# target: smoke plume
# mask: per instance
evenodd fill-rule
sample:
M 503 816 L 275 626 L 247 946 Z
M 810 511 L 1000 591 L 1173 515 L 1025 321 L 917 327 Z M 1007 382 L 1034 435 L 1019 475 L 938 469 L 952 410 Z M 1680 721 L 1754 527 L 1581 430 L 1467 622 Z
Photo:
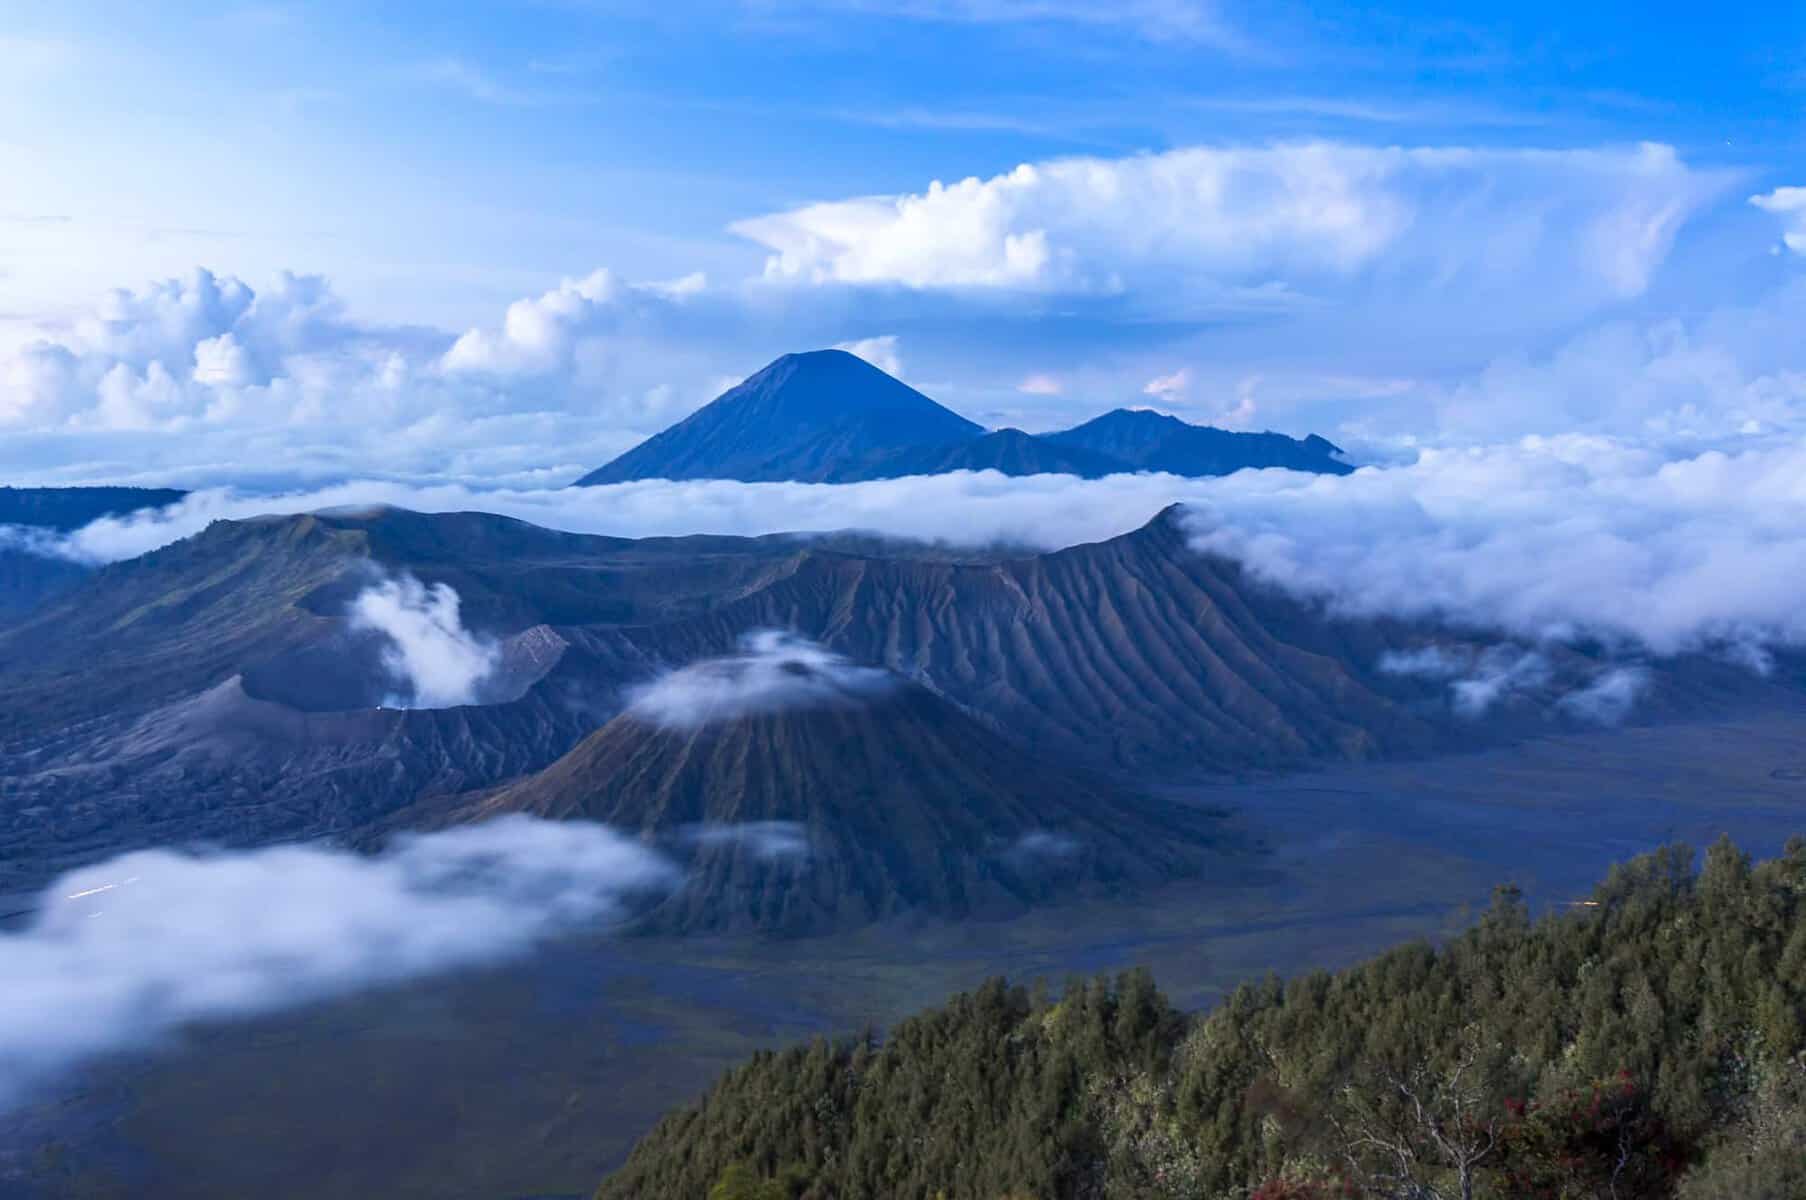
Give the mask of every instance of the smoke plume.
M 385 636 L 382 665 L 401 690 L 384 698 L 384 706 L 400 708 L 445 708 L 477 702 L 480 686 L 492 675 L 501 657 L 498 645 L 471 632 L 461 622 L 459 595 L 445 582 L 426 586 L 410 574 L 384 578 L 361 591 L 351 604 L 352 627 L 377 632 Z

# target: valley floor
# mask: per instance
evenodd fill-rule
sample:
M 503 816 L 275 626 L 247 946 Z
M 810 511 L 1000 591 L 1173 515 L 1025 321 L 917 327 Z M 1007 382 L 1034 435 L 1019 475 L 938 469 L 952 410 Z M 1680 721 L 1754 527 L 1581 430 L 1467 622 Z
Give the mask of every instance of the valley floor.
M 857 935 L 789 942 L 705 940 L 568 943 L 508 969 L 412 985 L 266 1020 L 197 1030 L 164 1051 L 91 1071 L 76 1090 L 15 1116 L 0 1138 L 0 1196 L 470 1197 L 584 1196 L 661 1112 L 694 1096 L 720 1071 L 757 1048 L 893 1020 L 994 974 L 1052 978 L 1145 963 L 1175 1001 L 1202 1007 L 1250 975 L 1343 965 L 1400 941 L 1449 931 L 1500 882 L 1516 881 L 1539 906 L 1580 898 L 1612 863 L 1672 840 L 1702 845 L 1726 832 L 1759 857 L 1806 829 L 1806 714 L 1559 737 L 1475 756 L 1341 769 L 1232 784 L 1171 785 L 1175 797 L 1233 811 L 1232 826 L 1269 847 L 1209 882 L 1172 886 L 1140 902 L 1066 905 L 1010 921 L 870 930 Z

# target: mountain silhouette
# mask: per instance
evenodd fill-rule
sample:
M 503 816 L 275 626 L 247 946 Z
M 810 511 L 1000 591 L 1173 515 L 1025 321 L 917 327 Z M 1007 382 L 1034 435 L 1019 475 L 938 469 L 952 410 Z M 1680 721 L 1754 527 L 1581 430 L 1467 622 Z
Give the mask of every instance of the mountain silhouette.
M 822 481 L 866 461 L 907 447 L 944 445 L 977 437 L 984 430 L 845 350 L 826 350 L 783 356 L 693 414 L 577 482 L 584 486 L 650 478 Z
M 1042 435 L 1044 441 L 1069 450 L 1084 451 L 1128 464 L 1129 468 L 1190 476 L 1224 475 L 1241 469 L 1279 467 L 1318 473 L 1347 474 L 1354 469 L 1338 457 L 1342 451 L 1332 443 L 1314 434 L 1300 440 L 1274 432 L 1248 433 L 1190 424 L 1175 417 L 1146 410 L 1118 409 L 1071 429 Z
M 844 483 L 972 470 L 994 470 L 1007 475 L 1067 474 L 1089 479 L 1145 470 L 1194 477 L 1228 474 L 1244 468 L 1278 467 L 1342 475 L 1352 470 L 1333 444 L 1315 434 L 1301 440 L 1277 433 L 1245 433 L 1193 425 L 1168 415 L 1120 409 L 1072 429 L 1035 436 L 1014 428 L 988 432 L 865 361 L 841 350 L 785 355 L 696 412 L 576 482 L 585 486 L 660 478 Z
M 106 516 L 118 516 L 148 508 L 165 506 L 180 501 L 188 494 L 182 490 L 115 486 L 18 488 L 0 485 L 0 523 L 69 531 Z

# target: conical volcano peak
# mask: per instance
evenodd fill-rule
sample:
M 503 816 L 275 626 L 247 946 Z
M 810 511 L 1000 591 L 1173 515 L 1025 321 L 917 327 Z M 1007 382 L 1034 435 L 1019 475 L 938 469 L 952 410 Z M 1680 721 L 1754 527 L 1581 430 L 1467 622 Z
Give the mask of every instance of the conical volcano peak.
M 692 882 L 647 918 L 651 926 L 671 930 L 755 928 L 776 932 L 805 932 L 866 923 L 911 911 L 955 916 L 1010 912 L 1084 888 L 1117 892 L 1192 873 L 1217 852 L 1218 823 L 1203 811 L 1143 796 L 1082 768 L 1045 762 L 972 713 L 923 685 L 887 671 L 864 667 L 792 635 L 764 630 L 731 656 L 703 660 L 667 674 L 641 691 L 625 711 L 543 770 L 442 814 L 453 823 L 520 811 L 547 818 L 597 821 L 684 849 Z M 759 852 L 774 830 L 789 853 Z
M 648 478 L 822 481 L 854 465 L 911 447 L 946 445 L 982 435 L 983 429 L 850 352 L 823 350 L 782 356 L 695 413 L 578 482 L 587 486 Z
M 881 393 L 850 396 L 854 402 L 882 401 L 885 393 L 897 389 L 913 392 L 908 386 L 867 360 L 846 350 L 830 349 L 785 353 L 749 377 L 739 387 L 751 387 L 772 384 L 791 386 L 806 385 L 867 384 L 883 389 Z

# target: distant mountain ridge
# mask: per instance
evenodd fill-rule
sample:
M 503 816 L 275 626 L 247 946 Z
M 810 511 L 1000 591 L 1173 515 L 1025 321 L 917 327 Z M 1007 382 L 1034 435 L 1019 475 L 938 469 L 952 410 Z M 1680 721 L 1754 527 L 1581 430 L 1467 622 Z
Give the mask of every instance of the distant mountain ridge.
M 9 524 L 51 529 L 64 532 L 75 530 L 104 516 L 119 516 L 147 508 L 161 507 L 178 502 L 188 495 L 184 490 L 114 486 L 72 487 L 25 487 L 0 486 L 0 526 Z
M 656 478 L 845 483 L 967 470 L 996 470 L 1008 475 L 1069 474 L 1088 479 L 1146 470 L 1193 477 L 1226 474 L 1245 468 L 1281 467 L 1318 473 L 1345 474 L 1353 470 L 1335 445 L 1315 434 L 1301 440 L 1277 433 L 1245 433 L 1189 424 L 1173 416 L 1121 408 L 1070 430 L 1034 435 L 1015 429 L 987 431 L 847 351 L 827 350 L 785 355 L 693 414 L 575 482 L 587 486 Z
M 180 501 L 187 493 L 178 490 L 129 487 L 24 487 L 0 486 L 0 622 L 20 616 L 78 584 L 92 570 L 87 564 L 44 551 L 59 537 L 101 518 L 166 506 Z
M 1127 464 L 1134 469 L 1185 475 L 1227 474 L 1239 469 L 1277 467 L 1317 473 L 1346 474 L 1354 469 L 1339 458 L 1340 448 L 1315 433 L 1301 440 L 1273 432 L 1247 433 L 1193 425 L 1172 416 L 1146 410 L 1117 409 L 1071 429 L 1042 435 L 1043 440 L 1055 446 L 1083 451 Z

